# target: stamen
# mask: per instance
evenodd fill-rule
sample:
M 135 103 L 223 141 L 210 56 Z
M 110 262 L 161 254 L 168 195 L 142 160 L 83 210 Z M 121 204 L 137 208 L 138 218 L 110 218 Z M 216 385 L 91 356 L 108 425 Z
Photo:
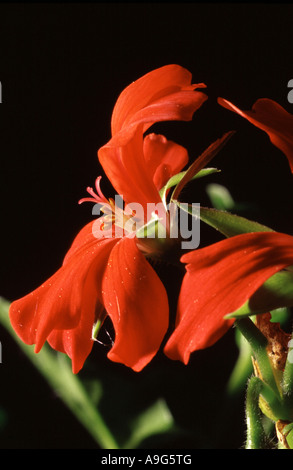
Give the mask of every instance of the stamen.
M 100 183 L 102 176 L 100 176 L 96 178 L 95 185 L 97 193 L 101 199 L 102 200 L 105 202 L 108 202 L 104 195 L 103 194 L 100 187 Z
M 128 209 L 124 210 L 120 207 L 115 205 L 115 200 L 112 198 L 106 199 L 101 190 L 100 186 L 101 176 L 100 177 L 96 178 L 95 185 L 96 193 L 91 187 L 87 187 L 87 191 L 91 197 L 83 198 L 78 201 L 79 204 L 86 202 L 98 203 L 102 206 L 100 209 L 104 214 L 103 218 L 103 222 L 100 227 L 100 230 L 107 231 L 115 226 L 124 230 L 126 224 L 132 217 L 133 221 L 132 233 L 136 231 L 137 227 L 135 217 L 136 219 L 136 210 Z M 127 230 L 129 231 L 129 227 Z
M 101 176 L 100 176 L 96 179 L 95 184 L 95 189 L 96 187 L 97 195 L 94 191 L 92 187 L 87 187 L 87 192 L 93 197 L 91 198 L 83 198 L 78 201 L 78 205 L 84 202 L 92 202 L 101 204 L 109 204 L 108 200 L 106 199 L 101 190 L 100 185 Z

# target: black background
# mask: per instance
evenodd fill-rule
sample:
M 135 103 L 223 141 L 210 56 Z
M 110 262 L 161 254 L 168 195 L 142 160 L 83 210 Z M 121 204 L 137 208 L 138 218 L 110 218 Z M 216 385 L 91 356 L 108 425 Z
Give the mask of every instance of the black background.
M 288 102 L 288 81 L 293 78 L 292 20 L 293 8 L 290 4 L 176 3 L 107 3 L 0 4 L 0 80 L 2 84 L 2 103 L 0 107 L 1 203 L 1 295 L 9 300 L 18 298 L 34 289 L 57 269 L 78 230 L 91 219 L 91 205 L 78 205 L 77 201 L 86 195 L 86 186 L 93 186 L 96 176 L 104 174 L 97 160 L 97 151 L 110 137 L 110 122 L 112 110 L 119 93 L 131 82 L 153 69 L 171 63 L 181 64 L 193 73 L 193 82 L 206 82 L 209 99 L 195 115 L 192 123 L 170 123 L 154 127 L 188 148 L 192 160 L 214 140 L 233 128 L 238 132 L 212 164 L 223 171 L 208 180 L 226 185 L 236 200 L 248 204 L 250 210 L 245 214 L 280 231 L 292 233 L 292 178 L 286 158 L 269 141 L 267 136 L 239 117 L 217 105 L 216 98 L 221 95 L 243 109 L 249 109 L 258 98 L 266 97 L 274 99 L 291 112 L 293 105 Z M 237 353 L 232 330 L 214 348 L 194 354 L 188 367 L 168 361 L 161 353 L 140 375 L 107 361 L 105 349 L 96 347 L 89 360 L 92 374 L 103 378 L 107 395 L 104 412 L 111 419 L 121 422 L 121 413 L 129 413 L 163 395 L 174 416 L 184 428 L 193 432 L 192 437 L 165 444 L 186 447 L 240 448 L 244 439 L 243 403 L 242 396 L 223 424 L 223 432 L 206 440 L 202 438 L 214 424 L 214 414 Z M 4 330 L 0 329 L 3 357 L 0 367 L 1 387 L 0 404 L 8 418 L 0 436 L 0 448 L 95 448 L 96 444 L 44 382 Z M 195 202 L 208 203 L 204 180 L 190 194 Z M 217 239 L 216 235 L 202 229 L 202 245 Z M 103 191 L 109 196 L 115 193 L 104 176 Z M 177 291 L 171 288 L 170 301 L 174 308 Z M 137 402 L 129 402 L 134 389 Z M 110 415 L 111 399 L 115 411 Z M 179 274 L 168 271 L 169 278 Z

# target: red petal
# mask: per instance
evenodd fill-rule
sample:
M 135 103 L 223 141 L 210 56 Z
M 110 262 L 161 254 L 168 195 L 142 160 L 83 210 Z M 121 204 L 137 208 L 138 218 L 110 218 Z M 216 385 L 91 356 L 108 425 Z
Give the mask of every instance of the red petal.
M 112 238 L 106 235 L 109 233 L 102 230 L 102 226 L 104 222 L 104 216 L 98 218 L 93 222 L 91 222 L 84 226 L 75 237 L 68 251 L 65 256 L 63 261 L 63 265 L 65 265 L 73 255 L 76 255 L 80 249 L 84 249 L 85 246 L 90 245 L 94 242 L 96 242 L 106 238 Z
M 171 141 L 169 141 L 163 136 L 152 133 L 146 136 L 144 140 L 144 155 L 150 175 L 152 178 L 157 190 L 160 190 L 167 182 L 169 178 L 181 171 L 184 166 L 188 163 L 188 153 L 185 148 Z
M 94 323 L 102 314 L 103 307 L 97 307 L 96 302 L 96 297 L 94 294 L 94 286 L 90 288 L 85 289 L 85 294 L 80 315 L 80 320 L 77 327 L 69 330 L 53 330 L 46 339 L 53 349 L 67 354 L 72 359 L 72 371 L 76 374 L 80 371 L 83 366 L 86 359 L 90 353 L 93 346 L 92 331 Z M 99 309 L 99 313 L 95 315 L 95 310 Z
M 43 284 L 31 293 L 11 304 L 9 313 L 12 325 L 16 332 L 25 343 L 36 345 L 35 352 L 39 351 L 50 334 L 54 330 L 65 330 L 77 328 L 80 324 L 83 313 L 85 298 L 91 296 L 86 302 L 90 302 L 92 311 L 86 311 L 92 320 L 95 306 L 100 295 L 98 290 L 100 286 L 98 281 L 102 276 L 109 252 L 117 240 L 113 239 L 97 240 L 93 235 L 89 236 L 89 225 L 81 231 L 73 245 L 73 254 L 67 257 L 62 267 Z
M 190 91 L 196 88 L 204 88 L 204 84 L 191 85 L 192 74 L 186 69 L 176 64 L 171 64 L 154 70 L 146 74 L 125 88 L 119 97 L 113 110 L 111 126 L 113 136 L 129 124 L 130 121 L 134 121 L 133 116 L 139 111 L 155 101 L 175 93 L 180 90 Z
M 144 76 L 126 88 L 119 97 L 114 109 L 112 117 L 112 139 L 98 151 L 98 157 L 109 179 L 116 190 L 128 203 L 137 202 L 144 206 L 148 202 L 156 203 L 160 201 L 157 190 L 151 178 L 147 177 L 148 171 L 143 152 L 143 133 L 153 124 L 160 121 L 181 120 L 191 120 L 194 112 L 200 107 L 207 98 L 205 94 L 193 90 L 198 86 L 205 85 L 191 85 L 191 73 L 177 65 L 171 65 L 156 70 Z
M 143 133 L 154 123 L 166 121 L 190 121 L 195 111 L 207 100 L 207 96 L 201 92 L 191 91 L 178 91 L 178 92 L 170 94 L 154 102 L 150 103 L 147 107 L 140 109 L 122 129 L 117 133 L 113 135 L 111 140 L 107 145 L 112 146 L 124 146 L 131 140 L 138 129 Z
M 174 332 L 167 343 L 165 349 L 167 356 L 173 359 L 179 359 L 187 364 L 191 352 L 211 346 L 226 332 L 233 322 L 224 320 L 223 317 L 241 307 L 250 296 L 271 276 L 285 267 L 293 264 L 293 237 L 275 232 L 262 232 L 245 234 L 229 238 L 205 248 L 188 253 L 181 258 L 182 262 L 187 263 L 187 272 L 183 280 L 178 303 L 177 324 Z
M 228 101 L 221 98 L 218 99 L 219 104 L 228 109 L 237 113 L 241 116 L 245 118 L 250 122 L 267 133 L 272 143 L 278 148 L 287 156 L 292 171 L 293 173 L 293 115 L 289 113 L 275 101 L 268 99 L 260 99 L 256 101 L 252 108 L 252 111 L 243 111 L 238 108 Z
M 148 168 L 143 153 L 143 137 L 142 133 L 137 133 L 129 143 L 123 147 L 110 147 L 106 146 L 99 150 L 99 155 L 103 162 L 102 164 L 112 184 L 119 195 L 123 198 L 126 203 L 140 203 L 146 212 L 147 202 L 157 203 L 161 201 L 158 191 L 153 183 L 152 178 L 148 176 Z
M 122 363 L 136 371 L 140 371 L 152 358 L 158 350 L 168 327 L 168 312 L 169 312 L 167 295 L 164 286 L 151 266 L 138 249 L 134 238 L 124 238 L 116 244 L 111 253 L 103 280 L 103 293 L 104 305 L 113 323 L 115 331 L 115 343 L 108 355 L 111 360 Z

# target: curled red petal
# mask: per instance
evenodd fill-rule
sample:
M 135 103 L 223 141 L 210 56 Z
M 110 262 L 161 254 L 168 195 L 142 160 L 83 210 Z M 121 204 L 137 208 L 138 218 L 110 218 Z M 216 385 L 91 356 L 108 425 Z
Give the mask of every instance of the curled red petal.
M 114 134 L 107 146 L 112 147 L 126 145 L 133 137 L 138 130 L 142 135 L 154 123 L 166 121 L 190 121 L 195 111 L 207 100 L 207 96 L 201 92 L 182 90 L 168 95 L 152 103 L 148 104 L 148 106 L 139 110 L 123 128 L 118 133 Z
M 128 126 L 130 122 L 135 122 L 134 116 L 137 112 L 154 102 L 168 96 L 181 90 L 190 91 L 196 88 L 205 88 L 204 84 L 191 85 L 192 75 L 188 70 L 176 64 L 171 64 L 156 69 L 146 74 L 126 87 L 122 92 L 118 98 L 113 111 L 111 125 L 112 135 L 116 134 L 124 127 Z
M 152 178 L 155 186 L 158 191 L 166 184 L 169 178 L 181 171 L 188 162 L 188 153 L 186 149 L 180 145 L 168 140 L 163 136 L 152 133 L 146 136 L 144 140 L 144 155 L 150 175 Z
M 253 106 L 251 111 L 243 111 L 225 99 L 219 98 L 218 100 L 219 104 L 228 109 L 235 112 L 246 119 L 254 125 L 267 133 L 272 143 L 284 153 L 288 159 L 291 170 L 293 173 L 293 115 L 287 112 L 284 108 L 274 101 L 266 98 L 257 100 Z
M 82 368 L 86 359 L 91 352 L 94 342 L 92 338 L 92 331 L 94 322 L 102 316 L 103 307 L 97 303 L 94 288 L 88 288 L 84 292 L 85 296 L 80 314 L 80 319 L 78 324 L 75 328 L 68 330 L 53 330 L 48 336 L 47 340 L 51 347 L 56 350 L 66 354 L 72 359 L 72 370 L 76 375 Z
M 167 343 L 164 351 L 169 358 L 182 360 L 185 364 L 189 361 L 190 353 L 196 350 L 208 347 L 215 343 L 232 325 L 233 320 L 226 321 L 223 317 L 241 307 L 260 286 L 270 277 L 277 272 L 293 263 L 293 237 L 288 235 L 275 232 L 262 232 L 245 234 L 229 238 L 207 247 L 190 252 L 182 257 L 182 262 L 187 263 L 186 270 L 179 297 L 176 328 Z
M 124 238 L 115 245 L 109 258 L 102 285 L 104 306 L 112 321 L 115 331 L 115 342 L 108 356 L 112 361 L 122 363 L 136 371 L 143 369 L 157 352 L 168 328 L 168 314 L 169 310 L 167 294 L 163 285 L 156 273 L 145 258 L 137 248 L 135 238 Z
M 148 174 L 148 168 L 143 153 L 143 135 L 137 132 L 130 141 L 124 147 L 114 146 L 113 147 L 105 146 L 99 150 L 99 156 L 106 173 L 109 179 L 119 195 L 123 198 L 126 203 L 140 203 L 145 211 L 148 202 L 160 203 L 160 197 L 151 177 Z

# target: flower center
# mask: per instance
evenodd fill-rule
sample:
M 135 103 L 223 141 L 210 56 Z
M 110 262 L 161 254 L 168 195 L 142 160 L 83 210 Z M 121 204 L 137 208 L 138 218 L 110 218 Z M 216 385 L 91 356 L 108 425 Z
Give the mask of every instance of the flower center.
M 104 214 L 103 218 L 103 222 L 100 227 L 102 231 L 108 231 L 115 228 L 122 229 L 115 232 L 117 236 L 124 236 L 130 233 L 135 233 L 141 224 L 139 217 L 136 217 L 136 210 L 130 208 L 130 206 L 123 210 L 123 204 L 121 206 L 122 198 L 118 197 L 118 202 L 112 198 L 107 199 L 102 192 L 100 186 L 101 176 L 96 179 L 95 184 L 96 192 L 90 187 L 87 188 L 87 192 L 92 196 L 79 200 L 79 204 L 86 202 L 93 202 L 100 205 L 100 211 Z
M 95 182 L 96 193 L 92 188 L 88 187 L 87 192 L 92 196 L 79 200 L 79 204 L 88 201 L 99 205 L 99 212 L 103 213 L 99 227 L 104 233 L 106 237 L 112 237 L 121 238 L 127 236 L 135 236 L 137 240 L 137 245 L 141 252 L 146 256 L 151 256 L 160 257 L 178 244 L 178 239 L 170 238 L 170 214 L 163 204 L 148 204 L 148 213 L 144 214 L 142 205 L 131 203 L 123 206 L 123 199 L 119 196 L 115 196 L 115 200 L 111 198 L 107 199 L 102 192 L 100 186 L 101 177 L 98 177 Z

